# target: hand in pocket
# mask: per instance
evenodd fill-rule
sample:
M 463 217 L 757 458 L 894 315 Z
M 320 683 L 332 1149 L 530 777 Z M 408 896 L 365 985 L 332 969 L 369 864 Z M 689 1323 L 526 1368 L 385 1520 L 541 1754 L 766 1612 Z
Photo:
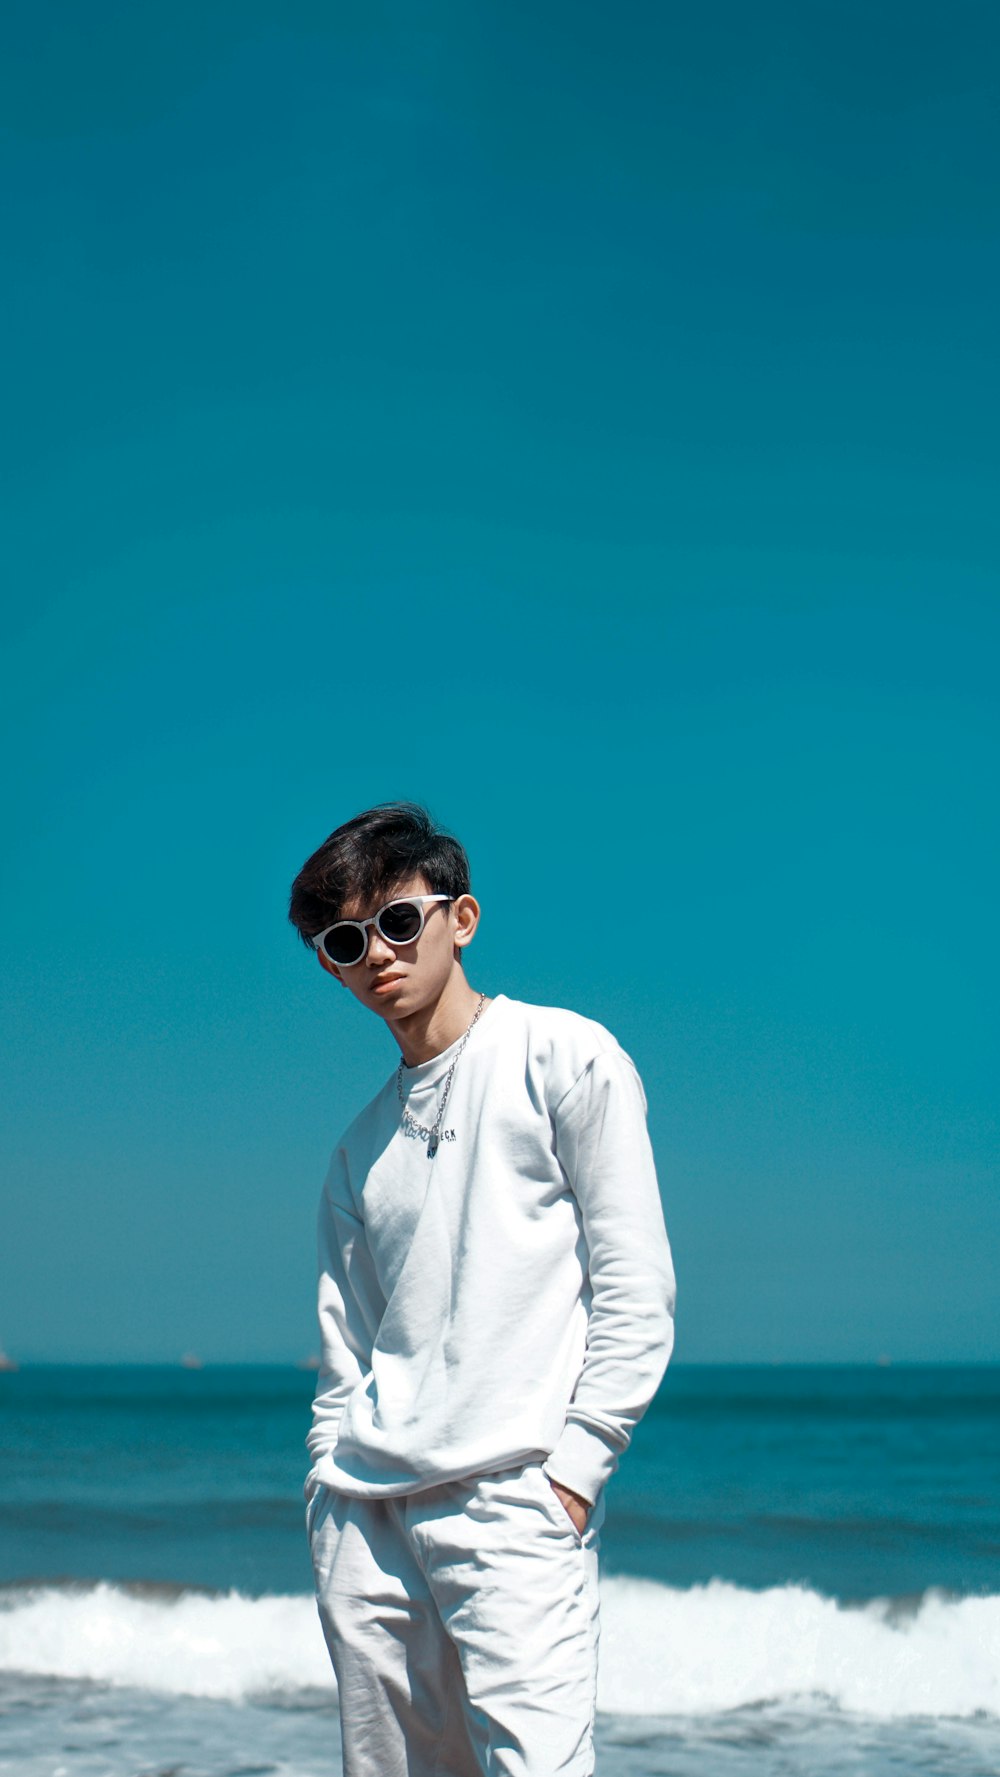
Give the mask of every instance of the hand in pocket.
M 547 1476 L 550 1485 L 566 1511 L 578 1534 L 582 1537 L 586 1529 L 591 1506 L 589 1502 L 554 1480 Z

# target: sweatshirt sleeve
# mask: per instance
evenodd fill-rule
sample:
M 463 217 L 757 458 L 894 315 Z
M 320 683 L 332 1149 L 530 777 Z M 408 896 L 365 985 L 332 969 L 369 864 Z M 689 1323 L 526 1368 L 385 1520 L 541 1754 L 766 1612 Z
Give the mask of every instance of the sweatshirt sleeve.
M 584 1360 L 562 1432 L 544 1467 L 549 1476 L 593 1503 L 611 1475 L 660 1382 L 673 1348 L 676 1281 L 646 1124 L 646 1099 L 635 1067 L 622 1050 L 599 1052 L 554 1110 L 557 1153 L 578 1203 L 589 1256 L 589 1276 L 592 1294 Z
M 339 1149 L 333 1156 L 320 1203 L 318 1218 L 318 1314 L 321 1343 L 321 1358 L 311 1426 L 305 1441 L 313 1464 L 303 1489 L 308 1500 L 316 1489 L 316 1465 L 334 1450 L 344 1409 L 353 1390 L 370 1370 L 372 1347 L 378 1323 L 377 1286 L 362 1219 L 358 1215 L 351 1198 L 344 1155 Z

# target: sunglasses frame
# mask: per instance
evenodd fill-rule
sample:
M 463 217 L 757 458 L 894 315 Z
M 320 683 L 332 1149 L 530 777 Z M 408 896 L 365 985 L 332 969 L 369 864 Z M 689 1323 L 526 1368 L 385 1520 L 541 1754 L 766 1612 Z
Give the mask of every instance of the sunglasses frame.
M 443 894 L 397 896 L 377 910 L 376 914 L 365 920 L 339 920 L 311 938 L 312 946 L 338 968 L 354 967 L 365 960 L 369 945 L 369 928 L 375 926 L 383 940 L 394 949 L 414 943 L 420 937 L 426 922 L 425 905 L 431 903 L 451 902 L 456 898 Z M 381 916 L 394 906 L 417 906 L 419 915 L 418 928 L 412 938 L 402 939 L 388 937 L 379 923 Z M 349 927 L 360 932 L 363 943 L 361 954 L 351 962 L 339 962 L 326 951 L 324 941 L 332 931 Z

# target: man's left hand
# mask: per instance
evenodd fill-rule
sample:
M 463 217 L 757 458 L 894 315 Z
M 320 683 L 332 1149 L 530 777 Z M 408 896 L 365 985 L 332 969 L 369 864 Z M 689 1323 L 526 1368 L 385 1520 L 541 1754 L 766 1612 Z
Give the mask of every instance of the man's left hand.
M 550 1485 L 560 1501 L 581 1537 L 585 1532 L 591 1506 L 590 1502 L 548 1477 Z

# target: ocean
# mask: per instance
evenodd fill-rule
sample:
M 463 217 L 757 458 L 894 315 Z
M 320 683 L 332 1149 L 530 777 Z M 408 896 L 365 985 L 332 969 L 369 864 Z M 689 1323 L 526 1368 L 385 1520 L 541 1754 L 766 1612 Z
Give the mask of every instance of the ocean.
M 675 1362 L 608 1492 L 603 1561 L 597 1777 L 834 1777 L 899 1777 L 900 1773 L 994 1777 L 1000 1769 L 1000 1367 L 685 1366 Z M 312 1598 L 301 1489 L 313 1375 L 282 1367 L 34 1367 L 0 1375 L 0 1774 L 27 1777 L 335 1777 L 341 1771 L 335 1690 Z

